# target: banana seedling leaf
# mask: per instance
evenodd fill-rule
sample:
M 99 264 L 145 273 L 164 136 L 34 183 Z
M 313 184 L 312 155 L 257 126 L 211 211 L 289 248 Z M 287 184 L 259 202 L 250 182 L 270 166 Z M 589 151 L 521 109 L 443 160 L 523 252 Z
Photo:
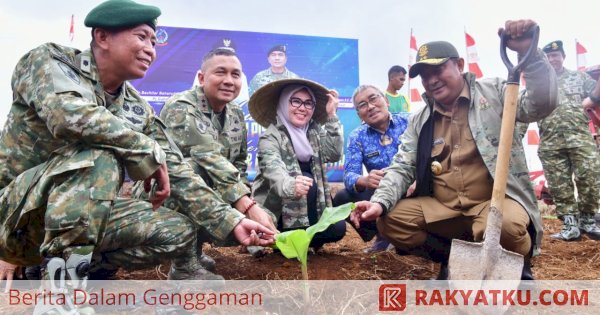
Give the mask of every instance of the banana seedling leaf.
M 330 225 L 342 220 L 346 219 L 352 211 L 356 207 L 354 203 L 347 203 L 337 207 L 331 207 L 325 208 L 322 215 L 317 223 L 307 228 L 306 231 L 311 241 L 315 234 L 323 231 L 327 229 Z
M 302 229 L 298 229 L 277 234 L 275 238 L 276 240 L 275 246 L 279 249 L 284 256 L 289 259 L 296 258 L 304 265 L 308 264 L 307 263 L 307 256 L 309 244 L 311 240 L 308 236 L 306 230 Z
M 306 256 L 308 251 L 308 247 L 314 235 L 327 229 L 329 225 L 345 219 L 355 207 L 355 203 L 349 203 L 336 207 L 326 208 L 323 213 L 319 221 L 314 225 L 306 229 L 298 229 L 277 234 L 275 238 L 276 242 L 274 246 L 280 250 L 287 259 L 296 258 L 301 261 L 306 261 Z
M 302 268 L 303 278 L 308 281 L 307 262 L 308 248 L 311 241 L 315 234 L 324 231 L 332 224 L 345 219 L 352 211 L 355 207 L 355 203 L 348 203 L 341 206 L 329 208 L 325 209 L 319 220 L 315 225 L 311 226 L 305 230 L 301 229 L 283 232 L 275 236 L 275 243 L 273 247 L 278 248 L 285 257 L 289 259 L 296 258 L 300 261 Z

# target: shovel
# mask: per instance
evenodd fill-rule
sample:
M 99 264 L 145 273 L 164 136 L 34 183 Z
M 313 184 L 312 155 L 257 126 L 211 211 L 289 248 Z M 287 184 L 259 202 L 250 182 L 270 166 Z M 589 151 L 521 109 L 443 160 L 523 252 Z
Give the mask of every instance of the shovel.
M 501 38 L 500 50 L 503 61 L 509 72 L 506 87 L 499 146 L 492 195 L 485 233 L 485 240 L 481 243 L 476 243 L 453 239 L 449 259 L 449 279 L 454 280 L 520 280 L 524 259 L 522 255 L 503 249 L 500 244 L 500 239 L 502 223 L 502 206 L 504 201 L 509 167 L 509 163 L 515 122 L 520 75 L 524 65 L 537 49 L 539 34 L 539 29 L 537 25 L 529 30 L 524 36 L 531 37 L 532 41 L 527 53 L 516 66 L 511 63 L 506 52 L 508 37 L 503 31 Z

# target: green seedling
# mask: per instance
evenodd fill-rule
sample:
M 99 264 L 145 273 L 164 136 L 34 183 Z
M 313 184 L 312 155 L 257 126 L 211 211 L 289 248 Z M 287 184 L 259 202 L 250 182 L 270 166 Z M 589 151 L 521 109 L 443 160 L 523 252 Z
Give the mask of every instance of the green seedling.
M 300 229 L 284 232 L 276 235 L 274 247 L 279 249 L 284 256 L 289 259 L 295 258 L 299 260 L 301 264 L 302 275 L 304 282 L 304 307 L 303 314 L 309 314 L 310 298 L 309 291 L 307 261 L 308 251 L 309 245 L 314 235 L 327 229 L 330 225 L 346 218 L 356 207 L 354 203 L 348 203 L 337 207 L 325 208 L 318 222 L 305 230 Z
M 352 211 L 356 207 L 354 203 L 349 203 L 336 207 L 329 207 L 324 210 L 318 222 L 305 230 L 301 229 L 294 230 L 281 233 L 275 236 L 276 241 L 274 247 L 278 248 L 285 257 L 289 259 L 295 258 L 299 260 L 301 264 L 302 275 L 304 280 L 308 280 L 307 261 L 308 251 L 309 245 L 314 235 L 327 229 L 330 225 L 347 218 Z

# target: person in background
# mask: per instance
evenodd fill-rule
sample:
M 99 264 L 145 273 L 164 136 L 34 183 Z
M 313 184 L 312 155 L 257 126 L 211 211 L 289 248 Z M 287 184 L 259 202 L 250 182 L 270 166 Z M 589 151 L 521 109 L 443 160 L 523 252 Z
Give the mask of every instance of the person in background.
M 600 230 L 596 224 L 594 217 L 599 208 L 600 184 L 600 157 L 588 124 L 589 119 L 582 104 L 586 98 L 590 100 L 596 83 L 587 73 L 565 69 L 563 65 L 565 57 L 562 41 L 557 40 L 546 45 L 543 49 L 556 74 L 560 93 L 560 101 L 556 109 L 548 116 L 538 122 L 540 137 L 540 144 L 538 152 L 551 195 L 556 206 L 557 215 L 563 222 L 563 226 L 560 232 L 551 235 L 552 238 L 566 241 L 579 240 L 583 231 L 592 239 L 600 239 Z M 577 199 L 575 195 L 575 190 L 573 178 L 577 189 Z
M 343 143 L 342 126 L 336 114 L 338 102 L 338 93 L 333 90 L 329 91 L 318 83 L 301 79 L 286 79 L 269 83 L 258 90 L 252 95 L 249 104 L 250 113 L 256 122 L 267 128 L 260 138 L 257 153 L 259 169 L 252 187 L 253 196 L 257 202 L 274 213 L 277 220 L 277 228 L 282 231 L 305 228 L 316 223 L 326 207 L 332 207 L 329 187 L 325 170 L 325 163 L 338 161 L 342 157 Z M 322 232 L 315 235 L 310 246 L 317 250 L 325 243 L 338 241 L 345 235 L 346 225 L 345 221 L 341 220 Z
M 249 94 L 251 95 L 261 87 L 270 82 L 282 79 L 299 78 L 299 76 L 286 68 L 287 58 L 287 46 L 283 45 L 275 45 L 269 50 L 267 55 L 269 64 L 272 65 L 269 68 L 259 72 L 251 79 L 249 86 Z
M 333 205 L 337 206 L 347 203 L 370 199 L 385 173 L 385 169 L 391 164 L 400 144 L 400 137 L 407 128 L 409 113 L 403 113 L 392 114 L 389 110 L 389 102 L 381 90 L 371 85 L 361 85 L 353 93 L 352 100 L 358 116 L 364 123 L 351 132 L 348 139 L 344 168 L 344 189 L 339 190 L 333 200 Z M 369 241 L 378 232 L 373 221 L 365 224 L 357 231 L 364 241 Z M 364 252 L 369 253 L 385 250 L 389 247 L 390 243 L 378 233 L 375 242 Z M 368 173 L 363 176 L 363 164 Z
M 385 95 L 389 103 L 389 110 L 391 113 L 406 112 L 410 112 L 411 108 L 410 102 L 406 96 L 398 92 L 403 87 L 406 80 L 406 76 L 407 72 L 406 69 L 398 65 L 394 65 L 389 69 L 388 74 L 388 85 L 385 92 Z
M 600 80 L 596 81 L 596 86 L 592 92 L 583 102 L 583 107 L 586 112 L 590 117 L 595 132 L 593 134 L 597 146 L 600 151 L 600 133 L 597 132 L 600 130 Z

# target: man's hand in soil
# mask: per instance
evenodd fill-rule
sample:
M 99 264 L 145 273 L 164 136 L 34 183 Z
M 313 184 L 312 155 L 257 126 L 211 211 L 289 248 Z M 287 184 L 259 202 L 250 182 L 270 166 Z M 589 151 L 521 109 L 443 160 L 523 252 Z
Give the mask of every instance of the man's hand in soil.
M 21 266 L 14 265 L 10 263 L 0 260 L 0 286 L 2 282 L 2 280 L 6 279 L 6 283 L 4 293 L 5 291 L 5 293 L 9 291 L 12 285 L 13 277 L 14 279 L 15 273 L 19 278 L 21 274 L 20 270 Z
M 233 234 L 240 244 L 248 246 L 256 245 L 257 246 L 268 246 L 274 244 L 274 235 L 273 231 L 258 223 L 252 220 L 248 219 L 242 219 L 236 226 L 233 230 Z
M 380 217 L 383 212 L 382 206 L 378 203 L 372 203 L 368 201 L 361 201 L 356 203 L 356 207 L 350 216 L 350 219 L 357 229 L 360 228 L 360 221 L 373 221 Z

